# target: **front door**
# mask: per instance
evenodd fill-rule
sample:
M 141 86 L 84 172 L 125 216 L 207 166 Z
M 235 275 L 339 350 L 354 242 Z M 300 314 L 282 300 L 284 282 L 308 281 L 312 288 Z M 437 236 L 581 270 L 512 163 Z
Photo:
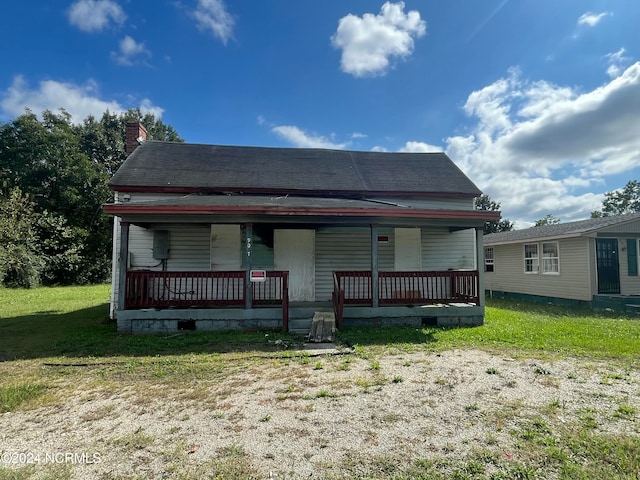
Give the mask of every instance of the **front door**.
M 394 237 L 394 267 L 395 271 L 422 271 L 421 242 L 421 228 L 395 228 Z
M 275 229 L 274 234 L 274 270 L 289 271 L 288 289 L 289 289 L 289 301 L 315 301 L 315 230 L 297 229 Z
M 598 294 L 620 294 L 620 289 L 619 264 L 618 259 L 618 243 L 617 239 L 596 239 L 597 274 L 598 284 Z

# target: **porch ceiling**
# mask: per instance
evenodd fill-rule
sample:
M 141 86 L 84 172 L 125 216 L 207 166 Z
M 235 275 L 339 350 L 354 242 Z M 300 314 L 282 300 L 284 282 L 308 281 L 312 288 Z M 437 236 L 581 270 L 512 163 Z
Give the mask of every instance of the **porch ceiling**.
M 499 220 L 499 212 L 463 210 L 423 209 L 392 202 L 382 202 L 377 200 L 288 196 L 214 195 L 189 195 L 184 197 L 177 197 L 153 201 L 120 203 L 104 205 L 105 211 L 132 223 L 155 223 L 159 222 L 196 223 L 241 222 L 327 223 L 369 224 L 374 223 L 400 225 L 439 224 L 455 227 L 471 228 L 483 226 L 486 220 Z

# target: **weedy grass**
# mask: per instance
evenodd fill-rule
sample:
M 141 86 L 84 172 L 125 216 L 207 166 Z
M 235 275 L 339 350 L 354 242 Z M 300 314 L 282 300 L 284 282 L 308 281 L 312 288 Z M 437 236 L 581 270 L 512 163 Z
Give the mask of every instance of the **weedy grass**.
M 346 328 L 338 334 L 341 340 L 354 346 L 357 353 L 367 360 L 384 353 L 400 353 L 405 351 L 428 350 L 436 352 L 458 348 L 479 348 L 516 356 L 539 355 L 554 357 L 567 355 L 628 360 L 638 358 L 640 350 L 640 319 L 636 316 L 627 316 L 546 305 L 493 299 L 488 299 L 484 326 L 453 328 L 445 327 L 355 328 Z
M 38 399 L 42 397 L 46 392 L 47 388 L 44 384 L 39 384 L 25 383 L 16 385 L 0 386 L 0 413 L 4 413 L 33 404 Z

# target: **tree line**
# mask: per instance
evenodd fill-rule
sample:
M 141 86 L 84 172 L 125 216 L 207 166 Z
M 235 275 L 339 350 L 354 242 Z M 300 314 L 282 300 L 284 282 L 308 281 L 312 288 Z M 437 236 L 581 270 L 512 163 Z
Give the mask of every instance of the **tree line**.
M 44 111 L 40 117 L 29 110 L 12 121 L 0 125 L 0 284 L 10 287 L 33 287 L 39 285 L 58 285 L 99 283 L 107 280 L 111 269 L 112 218 L 104 213 L 102 206 L 113 198 L 108 186 L 109 180 L 126 158 L 125 149 L 126 122 L 139 121 L 145 125 L 150 140 L 183 141 L 174 129 L 148 113 L 144 115 L 138 108 L 115 114 L 106 112 L 98 119 L 91 115 L 78 124 L 72 123 L 70 115 L 64 109 L 58 112 Z

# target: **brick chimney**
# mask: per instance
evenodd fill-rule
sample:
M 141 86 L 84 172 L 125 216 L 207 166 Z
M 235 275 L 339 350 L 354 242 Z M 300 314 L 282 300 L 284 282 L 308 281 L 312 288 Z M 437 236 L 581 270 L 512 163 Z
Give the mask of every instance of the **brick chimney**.
M 147 132 L 144 126 L 139 122 L 130 122 L 126 124 L 126 139 L 125 150 L 127 157 L 141 144 L 147 139 Z

